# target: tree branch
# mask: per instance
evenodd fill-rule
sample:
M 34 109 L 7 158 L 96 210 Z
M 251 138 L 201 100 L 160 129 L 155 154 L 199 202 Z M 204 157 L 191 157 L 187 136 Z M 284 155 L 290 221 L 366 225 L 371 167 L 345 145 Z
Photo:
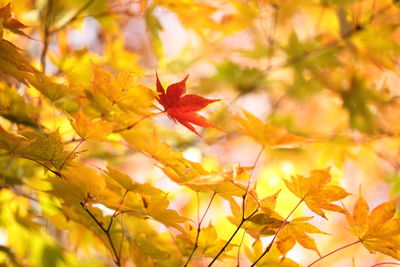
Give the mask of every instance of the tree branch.
M 126 190 L 118 206 L 111 217 L 108 225 L 106 229 L 90 211 L 86 206 L 86 202 L 82 202 L 80 203 L 82 207 L 89 215 L 101 229 L 106 235 L 111 247 L 112 253 L 114 257 L 114 262 L 119 266 L 121 266 L 120 258 L 123 239 L 123 237 L 120 246 L 119 252 L 117 254 L 117 251 L 111 237 L 110 232 L 114 219 L 120 214 L 119 211 L 129 191 L 130 190 Z

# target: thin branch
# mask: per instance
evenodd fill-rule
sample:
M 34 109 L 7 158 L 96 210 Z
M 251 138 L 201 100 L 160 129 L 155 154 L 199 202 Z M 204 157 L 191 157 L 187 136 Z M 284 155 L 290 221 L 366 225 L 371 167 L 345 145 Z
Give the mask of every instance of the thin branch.
M 184 265 L 184 267 L 186 267 L 190 261 L 193 256 L 195 252 L 198 247 L 198 242 L 201 230 L 201 225 L 211 205 L 216 194 L 216 192 L 214 192 L 203 215 L 201 219 L 200 220 L 199 212 L 200 208 L 200 204 L 199 195 L 197 191 L 198 209 L 197 208 L 198 213 L 198 217 L 197 232 L 193 249 L 186 262 Z
M 287 223 L 289 218 L 298 207 L 303 201 L 303 199 L 300 199 L 300 200 L 297 204 L 288 215 L 285 219 L 269 244 L 263 253 L 257 259 L 251 266 L 252 267 L 256 265 L 270 250 L 279 234 Z
M 108 231 L 104 228 L 104 227 L 97 219 L 88 209 L 86 205 L 86 202 L 85 201 L 80 203 L 82 207 L 94 221 L 101 229 L 104 232 Z
M 62 169 L 65 164 L 69 159 L 75 152 L 78 148 L 83 142 L 84 140 L 85 142 L 85 139 L 81 139 L 77 145 L 75 147 L 65 159 L 62 163 L 60 167 L 60 171 Z
M 88 208 L 86 205 L 86 202 L 82 202 L 80 203 L 82 207 L 106 235 L 107 238 L 110 244 L 112 252 L 114 259 L 114 261 L 117 266 L 121 266 L 120 258 L 115 248 L 114 242 L 113 242 L 110 234 L 109 229 L 107 229 L 102 225 Z M 110 223 L 109 226 L 111 223 L 110 221 Z
M 347 245 L 346 245 L 334 250 L 331 252 L 323 256 L 322 256 L 307 266 L 308 267 L 309 267 L 313 265 L 323 259 L 341 250 L 354 245 L 362 242 L 360 241 L 362 240 L 358 240 L 354 242 Z
M 241 222 L 240 222 L 235 231 L 231 236 L 228 241 L 227 241 L 223 247 L 213 259 L 208 266 L 209 267 L 213 265 L 218 258 L 225 250 L 237 233 L 241 228 L 242 225 L 256 213 L 258 212 L 258 209 L 257 209 L 247 217 L 246 218 L 242 218 Z
M 253 167 L 250 173 L 248 182 L 246 187 L 246 191 L 243 197 L 242 210 L 242 220 L 245 216 L 245 212 L 246 206 L 245 207 L 247 196 L 248 196 L 251 183 L 251 180 L 256 166 L 263 152 L 265 147 L 263 146 L 262 146 L 254 162 Z
M 115 218 L 118 214 L 118 212 L 123 203 L 125 198 L 129 191 L 130 190 L 126 190 L 119 204 L 119 205 L 111 217 L 109 224 L 107 228 L 107 232 L 109 232 L 113 223 L 113 222 Z

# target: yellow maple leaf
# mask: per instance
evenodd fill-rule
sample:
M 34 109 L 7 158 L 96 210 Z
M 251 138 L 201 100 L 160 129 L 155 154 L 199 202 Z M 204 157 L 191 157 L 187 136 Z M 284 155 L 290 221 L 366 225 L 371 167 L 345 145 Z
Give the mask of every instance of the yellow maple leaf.
M 286 224 L 278 236 L 277 246 L 279 250 L 282 254 L 284 256 L 292 249 L 297 242 L 305 248 L 312 250 L 316 252 L 320 255 L 315 242 L 314 239 L 309 236 L 308 233 L 315 234 L 327 234 L 311 224 L 305 222 L 313 217 L 300 217 L 295 219 L 294 219 Z
M 99 93 L 105 96 L 110 102 L 118 105 L 122 110 L 131 110 L 138 113 L 147 114 L 148 112 L 146 108 L 152 107 L 152 102 L 155 97 L 155 92 L 154 92 L 148 88 L 138 84 L 137 74 L 136 76 L 134 72 L 120 72 L 116 77 L 108 71 L 100 67 L 94 66 L 93 71 L 94 76 L 92 82 L 94 93 Z
M 159 138 L 156 132 L 143 124 L 141 124 L 121 134 L 127 142 L 133 147 L 144 154 L 156 159 L 160 163 L 160 167 L 169 178 L 175 182 L 180 183 L 194 179 L 200 176 L 211 174 L 205 170 L 201 164 L 187 160 L 183 156 L 180 152 L 175 150 L 170 146 Z
M 399 198 L 381 204 L 375 208 L 370 213 L 369 207 L 366 201 L 362 196 L 361 191 L 358 199 L 354 206 L 353 215 L 346 213 L 346 217 L 351 229 L 351 233 L 358 238 L 363 245 L 367 248 L 370 253 L 379 252 L 390 256 L 400 261 L 400 218 L 393 218 L 395 214 L 397 206 L 400 200 Z
M 282 253 L 278 250 L 277 246 L 274 245 L 268 253 L 258 262 L 257 266 L 274 267 L 300 267 L 300 265 L 289 258 L 282 257 Z M 254 262 L 259 256 L 263 251 L 263 247 L 262 243 L 260 239 L 256 239 L 252 246 L 252 249 L 245 245 L 244 247 L 246 255 L 247 255 L 252 262 Z
M 307 140 L 305 138 L 291 133 L 284 127 L 262 122 L 260 119 L 245 110 L 243 110 L 245 117 L 235 116 L 234 119 L 238 122 L 239 126 L 239 131 L 248 136 L 252 138 L 257 142 L 267 147 L 295 147 L 302 143 L 303 143 Z
M 331 176 L 328 168 L 324 169 L 318 170 L 312 170 L 310 177 L 305 177 L 300 175 L 292 176 L 290 181 L 284 179 L 285 184 L 291 192 L 304 201 L 307 206 L 314 212 L 319 215 L 325 218 L 325 214 L 322 209 L 334 211 L 339 212 L 346 212 L 342 208 L 336 205 L 331 203 L 331 202 L 340 200 L 344 198 L 349 195 L 344 189 L 338 186 L 332 185 L 327 185 L 331 180 Z
M 112 133 L 113 128 L 111 124 L 107 122 L 100 120 L 93 120 L 80 111 L 76 113 L 75 118 L 70 118 L 70 122 L 77 134 L 85 140 L 100 141 L 104 141 L 108 135 Z

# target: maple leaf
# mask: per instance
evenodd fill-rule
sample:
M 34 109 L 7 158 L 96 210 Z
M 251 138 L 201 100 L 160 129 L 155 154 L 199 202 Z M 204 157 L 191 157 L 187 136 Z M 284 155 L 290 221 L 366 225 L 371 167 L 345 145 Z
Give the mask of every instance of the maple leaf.
M 366 201 L 362 196 L 361 191 L 358 199 L 354 206 L 353 215 L 350 215 L 347 211 L 346 215 L 347 221 L 351 228 L 351 233 L 358 238 L 363 245 L 367 248 L 370 253 L 379 252 L 390 256 L 400 261 L 400 218 L 393 218 L 395 214 L 397 205 L 400 200 L 400 198 L 380 204 L 370 212 L 369 207 Z
M 152 106 L 152 102 L 156 93 L 147 88 L 138 84 L 138 80 L 134 72 L 121 72 L 115 78 L 113 74 L 106 70 L 94 65 L 93 68 L 93 72 L 92 89 L 94 94 L 100 94 L 105 96 L 111 103 L 115 103 L 124 111 L 130 110 L 144 115 L 148 114 L 147 108 Z
M 158 78 L 158 74 L 156 72 L 157 82 L 157 90 L 160 94 L 157 98 L 158 102 L 163 106 L 168 115 L 174 122 L 178 122 L 196 134 L 201 137 L 192 124 L 207 128 L 214 127 L 214 125 L 207 121 L 207 119 L 200 115 L 196 113 L 210 104 L 214 102 L 219 101 L 219 99 L 207 99 L 197 95 L 192 94 L 184 95 L 186 91 L 186 80 L 188 79 L 188 75 L 181 81 L 177 83 L 172 84 L 168 86 L 166 92 Z
M 81 111 L 80 111 L 75 114 L 75 118 L 70 117 L 70 122 L 72 126 L 79 136 L 86 140 L 101 141 L 105 141 L 107 136 L 112 133 L 112 126 L 110 123 L 100 120 L 93 120 Z
M 278 249 L 277 246 L 274 245 L 268 253 L 258 262 L 257 266 L 270 267 L 299 267 L 301 266 L 289 258 L 284 257 L 283 258 L 281 253 Z M 252 245 L 252 249 L 245 245 L 244 247 L 246 255 L 248 256 L 250 260 L 254 262 L 259 256 L 263 251 L 263 246 L 261 240 L 257 238 L 255 242 Z
M 282 254 L 284 256 L 293 248 L 297 241 L 299 244 L 305 248 L 312 250 L 316 252 L 320 255 L 315 242 L 313 238 L 312 238 L 306 233 L 315 234 L 328 234 L 322 231 L 321 231 L 316 227 L 309 223 L 305 222 L 313 217 L 300 217 L 294 219 L 286 224 L 278 236 L 277 246 L 279 250 Z
M 305 138 L 291 133 L 285 128 L 281 126 L 275 125 L 269 123 L 265 123 L 261 120 L 246 110 L 242 110 L 245 117 L 235 116 L 234 118 L 237 122 L 239 127 L 239 131 L 255 140 L 257 142 L 267 147 L 278 148 L 291 148 L 296 147 L 306 142 Z
M 163 191 L 150 185 L 151 184 L 142 184 L 134 182 L 132 178 L 126 174 L 118 170 L 111 167 L 112 166 L 107 166 L 107 171 L 103 171 L 113 179 L 124 188 L 128 191 L 142 194 L 146 195 L 155 196 L 165 195 Z
M 338 186 L 332 185 L 327 185 L 331 180 L 331 176 L 329 172 L 329 168 L 325 168 L 327 169 L 315 170 L 312 171 L 310 177 L 306 177 L 299 175 L 290 177 L 292 181 L 284 180 L 284 181 L 289 190 L 298 197 L 301 198 L 312 211 L 326 219 L 325 213 L 322 210 L 322 209 L 345 213 L 345 210 L 331 202 L 340 200 L 344 198 L 349 195 L 344 189 Z

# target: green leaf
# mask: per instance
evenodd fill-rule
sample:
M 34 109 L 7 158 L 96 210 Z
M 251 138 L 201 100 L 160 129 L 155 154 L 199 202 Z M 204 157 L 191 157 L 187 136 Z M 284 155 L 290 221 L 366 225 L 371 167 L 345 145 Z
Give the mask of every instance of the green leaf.
M 370 133 L 374 132 L 376 122 L 372 111 L 370 107 L 374 104 L 379 102 L 379 98 L 377 94 L 369 88 L 366 84 L 361 78 L 357 77 L 353 77 L 350 86 L 348 90 L 341 92 L 341 96 L 343 100 L 343 104 L 344 108 L 348 110 L 350 117 L 350 126 L 353 128 L 366 133 Z

